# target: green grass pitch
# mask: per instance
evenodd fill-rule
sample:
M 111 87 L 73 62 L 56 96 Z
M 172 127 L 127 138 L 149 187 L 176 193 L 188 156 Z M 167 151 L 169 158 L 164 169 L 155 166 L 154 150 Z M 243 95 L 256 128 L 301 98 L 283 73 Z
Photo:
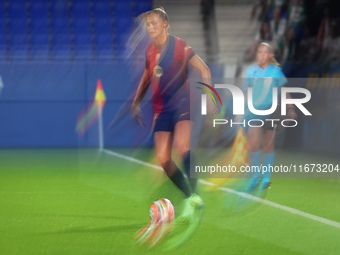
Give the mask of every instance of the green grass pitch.
M 134 234 L 149 221 L 148 210 L 152 201 L 165 196 L 172 201 L 179 213 L 181 209 L 182 195 L 167 179 L 163 172 L 144 165 L 94 150 L 77 149 L 53 150 L 0 150 L 0 255 L 79 254 L 161 254 L 161 250 L 142 250 L 134 245 Z M 205 205 L 205 209 L 202 221 L 196 233 L 187 243 L 177 250 L 167 252 L 163 254 L 326 254 L 340 254 L 340 179 L 274 179 L 265 199 L 292 209 L 287 211 L 259 202 L 252 202 L 243 210 L 230 212 L 223 210 L 228 204 L 228 196 L 222 191 L 211 193 L 201 192 Z M 114 151 L 154 164 L 153 150 L 142 150 L 137 153 L 127 149 Z M 295 213 L 294 209 L 329 220 L 335 224 L 329 224 Z M 283 152 L 277 154 L 277 162 L 286 162 L 296 155 Z

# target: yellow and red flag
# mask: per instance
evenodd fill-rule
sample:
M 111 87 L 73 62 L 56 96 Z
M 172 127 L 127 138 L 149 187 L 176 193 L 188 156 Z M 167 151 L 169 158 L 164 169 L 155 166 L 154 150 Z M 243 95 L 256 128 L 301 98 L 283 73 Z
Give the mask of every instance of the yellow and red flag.
M 222 164 L 223 165 L 228 165 L 235 166 L 237 170 L 238 168 L 239 170 L 241 166 L 249 165 L 248 152 L 248 143 L 246 134 L 243 128 L 239 127 L 234 141 L 231 154 Z M 212 186 L 210 190 L 214 190 L 228 182 L 232 177 L 231 175 L 229 178 L 217 178 L 206 180 L 216 185 Z
M 87 106 L 85 108 L 78 116 L 77 120 L 76 131 L 79 137 L 83 137 L 84 135 L 90 128 L 99 118 L 101 115 L 106 101 L 106 97 L 102 86 L 101 80 L 97 80 L 97 86 L 94 98 L 94 100 Z
M 239 169 L 240 166 L 249 164 L 248 155 L 248 144 L 246 135 L 244 129 L 241 127 L 239 127 L 236 136 L 232 150 L 232 152 L 227 161 L 228 164 L 235 166 Z

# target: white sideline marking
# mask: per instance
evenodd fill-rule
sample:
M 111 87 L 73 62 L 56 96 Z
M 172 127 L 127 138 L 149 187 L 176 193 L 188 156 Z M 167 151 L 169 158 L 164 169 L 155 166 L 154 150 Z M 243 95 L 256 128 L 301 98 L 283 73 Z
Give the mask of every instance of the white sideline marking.
M 132 162 L 147 166 L 153 168 L 157 170 L 159 170 L 163 171 L 163 169 L 159 166 L 142 161 L 128 156 L 126 156 L 122 154 L 111 151 L 104 149 L 102 151 L 114 156 L 125 159 Z
M 298 215 L 303 217 L 329 225 L 340 229 L 340 223 L 324 218 L 317 216 L 286 206 L 275 203 L 261 198 L 256 197 L 246 193 L 237 191 L 229 188 L 220 187 L 219 189 L 226 192 L 232 193 L 245 198 L 256 201 L 257 202 L 277 208 L 290 213 Z M 132 162 L 150 167 L 157 170 L 163 171 L 163 169 L 159 166 L 152 164 L 118 153 L 104 149 L 103 152 L 121 158 L 125 159 Z M 201 180 L 199 180 L 199 182 L 206 185 L 213 186 L 214 184 L 207 181 Z

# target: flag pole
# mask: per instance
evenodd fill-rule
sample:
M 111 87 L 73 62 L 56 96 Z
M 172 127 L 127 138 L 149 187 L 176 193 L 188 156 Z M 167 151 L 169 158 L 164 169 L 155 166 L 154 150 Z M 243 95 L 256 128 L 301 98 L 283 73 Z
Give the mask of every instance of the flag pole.
M 102 151 L 104 147 L 104 141 L 103 128 L 102 111 L 101 107 L 97 107 L 99 116 L 99 131 L 98 129 L 99 135 L 99 150 Z
M 98 128 L 99 142 L 99 150 L 102 151 L 104 147 L 104 142 L 103 123 L 103 119 L 102 115 L 104 106 L 106 99 L 106 97 L 102 86 L 100 78 L 97 83 L 97 87 L 95 97 L 95 103 L 97 107 L 98 115 L 99 117 L 98 122 L 99 130 Z

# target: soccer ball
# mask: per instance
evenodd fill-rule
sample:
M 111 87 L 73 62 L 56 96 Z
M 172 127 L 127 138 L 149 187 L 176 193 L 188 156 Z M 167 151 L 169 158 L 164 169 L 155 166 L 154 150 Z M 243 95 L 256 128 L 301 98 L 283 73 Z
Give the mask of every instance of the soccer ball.
M 151 248 L 162 242 L 162 241 L 166 239 L 170 232 L 174 223 L 175 215 L 175 209 L 172 203 L 168 199 L 162 198 L 155 201 L 151 204 L 149 211 L 150 216 L 150 220 L 146 226 L 136 234 L 135 238 L 138 244 L 142 245 L 146 245 Z
M 175 209 L 173 205 L 170 201 L 170 200 L 163 198 L 161 198 L 151 204 L 149 212 L 151 221 L 155 224 L 160 224 L 158 223 L 164 224 L 169 223 L 173 221 L 175 217 Z

